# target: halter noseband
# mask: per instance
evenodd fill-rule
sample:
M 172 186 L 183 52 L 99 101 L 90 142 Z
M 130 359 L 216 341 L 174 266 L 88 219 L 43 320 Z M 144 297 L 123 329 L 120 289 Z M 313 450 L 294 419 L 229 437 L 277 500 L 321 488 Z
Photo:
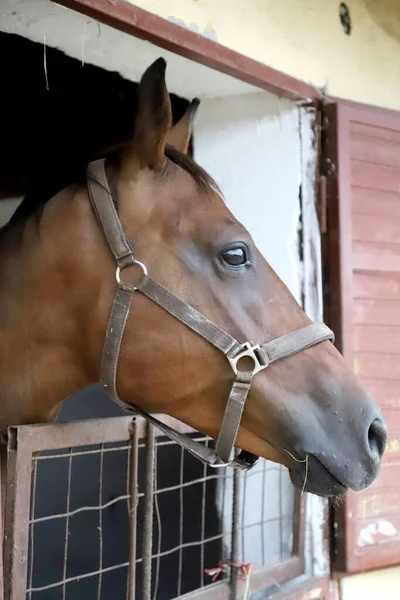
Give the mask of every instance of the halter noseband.
M 235 443 L 245 404 L 253 378 L 256 374 L 278 360 L 285 358 L 326 340 L 334 341 L 334 333 L 323 323 L 314 323 L 265 343 L 258 345 L 251 342 L 241 343 L 192 307 L 178 298 L 167 289 L 148 275 L 145 265 L 134 258 L 134 249 L 125 234 L 113 202 L 105 170 L 105 159 L 91 162 L 87 170 L 87 185 L 92 206 L 116 261 L 117 267 L 116 271 L 117 289 L 110 315 L 104 345 L 101 366 L 101 383 L 104 390 L 112 400 L 127 411 L 141 415 L 170 438 L 175 441 L 204 463 L 212 467 L 221 467 L 230 466 L 246 469 L 253 467 L 257 459 L 243 450 L 236 458 L 233 458 Z M 117 370 L 121 344 L 134 292 L 140 292 L 172 315 L 219 350 L 226 356 L 235 376 L 226 407 L 215 450 L 207 447 L 184 434 L 177 432 L 167 425 L 138 408 L 123 401 L 118 397 L 116 386 Z M 142 277 L 136 285 L 124 282 L 121 278 L 121 272 L 129 265 L 138 265 L 142 271 Z M 238 369 L 238 362 L 245 357 L 250 357 L 254 364 L 252 371 L 242 371 Z

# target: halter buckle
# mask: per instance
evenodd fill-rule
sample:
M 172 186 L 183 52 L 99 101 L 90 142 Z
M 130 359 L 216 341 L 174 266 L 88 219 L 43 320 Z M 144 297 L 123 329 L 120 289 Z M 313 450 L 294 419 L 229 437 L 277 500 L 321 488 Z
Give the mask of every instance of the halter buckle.
M 228 360 L 235 375 L 238 375 L 238 370 L 237 365 L 240 360 L 245 357 L 248 357 L 252 359 L 254 363 L 254 366 L 251 372 L 253 376 L 262 370 L 268 367 L 269 362 L 265 363 L 265 364 L 261 362 L 260 346 L 256 344 L 245 342 L 240 347 L 239 351 L 232 357 L 227 355 Z

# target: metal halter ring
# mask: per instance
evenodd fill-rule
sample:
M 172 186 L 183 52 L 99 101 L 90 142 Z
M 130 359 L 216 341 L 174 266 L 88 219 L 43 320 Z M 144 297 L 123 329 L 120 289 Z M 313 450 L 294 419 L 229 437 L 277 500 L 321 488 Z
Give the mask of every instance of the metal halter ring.
M 134 265 L 136 265 L 140 267 L 142 271 L 142 276 L 147 276 L 148 274 L 147 267 L 141 262 L 135 259 L 132 259 L 132 262 L 124 267 L 119 267 L 119 265 L 116 269 L 116 280 L 118 285 L 122 283 L 123 285 L 124 283 L 125 282 L 121 282 L 120 276 L 121 272 L 121 270 L 127 267 Z M 135 290 L 139 289 L 133 284 L 128 284 L 133 286 L 134 290 Z
M 238 370 L 237 365 L 240 360 L 245 357 L 248 357 L 252 359 L 254 363 L 254 366 L 251 372 L 253 376 L 262 370 L 268 367 L 269 363 L 264 364 L 260 362 L 259 354 L 256 353 L 260 350 L 260 346 L 255 344 L 251 344 L 248 342 L 244 342 L 239 351 L 235 356 L 231 357 L 228 354 L 227 357 L 232 369 L 237 376 Z

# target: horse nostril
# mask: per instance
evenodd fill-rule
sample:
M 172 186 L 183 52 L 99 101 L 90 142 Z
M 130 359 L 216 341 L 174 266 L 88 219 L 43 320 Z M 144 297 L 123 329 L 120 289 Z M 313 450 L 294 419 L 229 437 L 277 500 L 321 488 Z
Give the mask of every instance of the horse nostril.
M 380 460 L 384 452 L 386 446 L 387 440 L 387 428 L 385 423 L 382 419 L 376 418 L 371 424 L 368 431 L 368 442 L 371 458 L 372 460 L 376 461 Z

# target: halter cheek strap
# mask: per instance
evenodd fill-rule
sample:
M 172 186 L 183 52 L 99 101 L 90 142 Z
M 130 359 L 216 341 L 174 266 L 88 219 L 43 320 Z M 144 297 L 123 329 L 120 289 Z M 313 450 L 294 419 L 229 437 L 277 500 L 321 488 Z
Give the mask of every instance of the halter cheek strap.
M 110 315 L 104 345 L 101 366 L 101 384 L 110 398 L 127 411 L 142 415 L 146 419 L 204 463 L 214 467 L 221 467 L 229 465 L 247 469 L 254 465 L 255 461 L 248 458 L 248 454 L 243 452 L 236 458 L 232 457 L 243 411 L 253 378 L 256 374 L 278 360 L 285 358 L 321 342 L 335 339 L 332 332 L 324 323 L 314 323 L 266 343 L 258 345 L 249 342 L 241 343 L 194 308 L 181 300 L 158 282 L 150 277 L 144 264 L 135 259 L 133 246 L 126 237 L 113 202 L 102 159 L 91 163 L 87 170 L 87 182 L 90 199 L 95 213 L 103 229 L 107 241 L 116 261 L 117 267 L 116 273 L 117 289 Z M 121 344 L 134 293 L 141 293 L 206 340 L 225 355 L 235 376 L 226 407 L 215 450 L 208 448 L 184 434 L 177 432 L 167 425 L 138 408 L 123 401 L 118 397 L 116 379 Z M 121 272 L 126 266 L 137 264 L 142 269 L 142 276 L 136 286 L 121 280 Z M 239 371 L 238 362 L 245 357 L 253 359 L 253 369 L 249 371 Z

